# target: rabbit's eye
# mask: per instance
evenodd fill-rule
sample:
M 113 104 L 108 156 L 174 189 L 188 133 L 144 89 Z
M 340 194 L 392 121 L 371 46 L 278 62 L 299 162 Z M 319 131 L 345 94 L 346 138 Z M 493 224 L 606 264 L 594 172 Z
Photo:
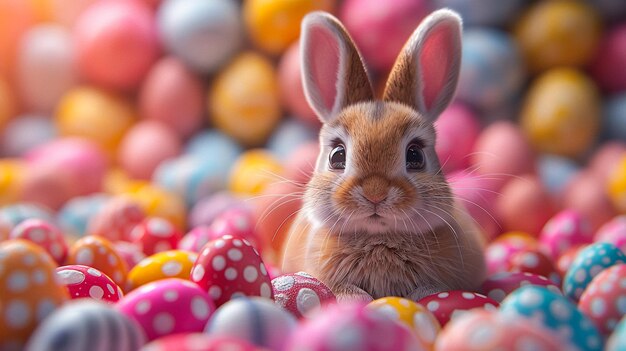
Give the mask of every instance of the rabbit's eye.
M 346 152 L 344 144 L 339 144 L 332 149 L 329 156 L 329 160 L 330 168 L 334 170 L 340 170 L 345 169 L 346 163 Z
M 416 171 L 423 170 L 425 166 L 425 156 L 423 151 L 419 144 L 412 143 L 408 145 L 406 152 L 406 169 L 410 171 Z

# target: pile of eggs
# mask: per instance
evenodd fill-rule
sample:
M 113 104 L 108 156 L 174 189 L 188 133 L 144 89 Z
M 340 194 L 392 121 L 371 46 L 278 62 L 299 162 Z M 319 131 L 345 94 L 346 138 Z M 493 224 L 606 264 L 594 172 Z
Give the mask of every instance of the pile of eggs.
M 626 58 L 626 3 L 622 0 L 393 0 L 212 0 L 0 0 L 0 350 L 82 350 L 90 348 L 122 350 L 541 350 L 626 350 Z M 381 87 L 401 46 L 425 15 L 442 6 L 458 10 L 464 21 L 462 65 L 456 100 L 437 120 L 437 151 L 453 192 L 483 231 L 488 278 L 478 291 L 445 291 L 415 301 L 389 296 L 367 304 L 339 303 L 327 285 L 305 272 L 284 274 L 280 269 L 280 250 L 317 157 L 317 134 L 320 124 L 306 102 L 301 86 L 298 41 L 301 18 L 310 11 L 325 10 L 340 18 L 359 47 L 375 86 Z

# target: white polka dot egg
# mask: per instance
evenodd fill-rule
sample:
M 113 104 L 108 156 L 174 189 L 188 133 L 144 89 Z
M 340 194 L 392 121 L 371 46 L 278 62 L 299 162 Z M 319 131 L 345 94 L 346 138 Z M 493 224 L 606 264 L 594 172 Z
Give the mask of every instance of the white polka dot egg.
M 588 244 L 593 241 L 593 235 L 590 221 L 577 212 L 572 210 L 564 210 L 550 219 L 543 228 L 539 237 L 541 245 L 545 248 L 550 257 L 555 261 L 568 249 L 579 245 Z
M 579 309 L 594 321 L 600 332 L 607 336 L 613 332 L 621 318 L 626 315 L 626 264 L 617 264 L 600 272 L 589 284 L 583 293 L 579 301 Z
M 167 278 L 174 278 L 189 279 L 192 267 L 196 260 L 198 255 L 193 252 L 182 250 L 170 250 L 157 253 L 143 259 L 134 267 L 130 271 L 127 278 L 127 292 L 147 283 Z
M 168 278 L 149 283 L 129 293 L 115 305 L 118 310 L 136 321 L 141 325 L 149 340 L 176 333 L 195 332 L 201 332 L 216 308 L 206 293 L 195 283 L 177 278 Z
M 506 296 L 522 286 L 531 285 L 544 286 L 557 293 L 561 294 L 559 287 L 546 277 L 526 272 L 503 272 L 492 275 L 485 280 L 481 286 L 480 291 L 485 295 L 499 302 L 501 302 Z
M 448 322 L 469 310 L 476 308 L 481 308 L 491 310 L 495 310 L 499 306 L 498 302 L 482 294 L 467 291 L 455 290 L 437 293 L 424 297 L 417 302 L 426 307 L 437 319 L 442 326 L 445 326 Z
M 247 240 L 234 237 L 229 234 L 208 243 L 201 251 L 198 258 L 191 271 L 191 280 L 196 283 L 209 294 L 214 303 L 218 307 L 233 298 L 248 296 L 258 296 L 266 298 L 273 298 L 271 282 L 267 269 L 258 253 Z
M 10 238 L 15 239 L 23 239 L 28 240 L 40 246 L 46 250 L 58 265 L 64 262 L 68 252 L 68 244 L 62 232 L 52 223 L 41 219 L 32 218 L 23 221 L 14 228 L 10 233 Z
M 183 334 L 175 334 L 157 339 L 143 346 L 139 351 L 259 351 L 259 349 L 244 340 L 232 337 L 210 335 L 203 333 L 185 333 Z
M 271 281 L 274 293 L 275 303 L 291 313 L 298 318 L 310 318 L 326 304 L 336 302 L 336 297 L 328 287 L 319 280 L 304 272 L 300 272 L 293 274 L 288 274 L 277 277 Z
M 117 302 L 122 296 L 122 290 L 115 284 L 111 278 L 95 268 L 81 265 L 70 265 L 56 268 L 56 274 L 58 281 L 62 283 L 68 290 L 71 299 L 88 298 L 110 302 Z

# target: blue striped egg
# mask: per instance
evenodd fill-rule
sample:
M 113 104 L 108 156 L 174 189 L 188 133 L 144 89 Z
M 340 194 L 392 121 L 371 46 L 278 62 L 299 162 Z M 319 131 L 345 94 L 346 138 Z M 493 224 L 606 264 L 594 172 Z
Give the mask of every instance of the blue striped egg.
M 610 243 L 604 242 L 600 242 L 588 246 L 581 250 L 573 261 L 564 278 L 563 283 L 563 291 L 566 296 L 577 302 L 587 286 L 592 280 L 596 276 L 603 270 L 616 264 L 621 263 L 626 263 L 626 257 L 619 248 Z
M 27 344 L 25 351 L 68 351 L 101 350 L 132 351 L 136 350 L 146 343 L 146 338 L 141 328 L 133 321 L 116 310 L 110 305 L 91 299 L 79 299 L 67 303 L 58 309 L 41 323 L 32 335 Z
M 528 285 L 520 288 L 509 295 L 500 305 L 500 310 L 502 314 L 515 318 L 520 316 L 525 317 L 532 323 L 539 323 L 542 327 L 550 329 L 554 334 L 564 342 L 563 350 L 575 350 L 598 351 L 602 350 L 604 341 L 599 331 L 590 319 L 586 316 L 567 298 L 544 287 L 532 286 Z

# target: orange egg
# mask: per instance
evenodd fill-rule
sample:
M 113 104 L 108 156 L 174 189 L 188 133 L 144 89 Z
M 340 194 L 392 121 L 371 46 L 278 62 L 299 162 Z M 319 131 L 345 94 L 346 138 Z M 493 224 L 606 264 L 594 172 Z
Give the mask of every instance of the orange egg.
M 197 253 L 181 250 L 170 250 L 154 254 L 141 260 L 128 274 L 127 291 L 130 291 L 147 283 L 162 279 L 173 278 L 190 279 L 191 270 L 197 258 Z
M 608 190 L 610 198 L 613 204 L 618 211 L 623 214 L 626 214 L 626 156 L 623 156 L 612 172 L 609 178 L 608 183 Z
M 134 182 L 130 182 L 121 194 L 126 196 L 142 207 L 147 216 L 164 218 L 174 225 L 178 230 L 184 230 L 186 221 L 186 209 L 184 201 L 180 196 L 156 186 L 149 182 L 138 181 Z
M 111 277 L 116 284 L 121 287 L 125 286 L 128 270 L 126 263 L 116 251 L 112 243 L 107 239 L 97 236 L 87 236 L 78 240 L 71 246 L 67 260 L 67 265 L 82 265 L 92 267 L 97 269 Z
M 0 243 L 0 350 L 18 350 L 22 348 L 37 325 L 56 308 L 69 299 L 68 293 L 65 287 L 57 282 L 55 271 L 56 265 L 52 259 L 42 248 L 25 240 L 15 239 Z
M 24 162 L 22 160 L 14 159 L 0 159 L 0 206 L 10 204 L 16 202 L 21 196 L 24 177 L 26 170 Z
M 243 153 L 232 167 L 231 172 L 229 187 L 232 192 L 244 195 L 252 195 L 261 193 L 269 184 L 281 181 L 282 167 L 280 163 L 269 153 L 262 149 L 253 149 Z

